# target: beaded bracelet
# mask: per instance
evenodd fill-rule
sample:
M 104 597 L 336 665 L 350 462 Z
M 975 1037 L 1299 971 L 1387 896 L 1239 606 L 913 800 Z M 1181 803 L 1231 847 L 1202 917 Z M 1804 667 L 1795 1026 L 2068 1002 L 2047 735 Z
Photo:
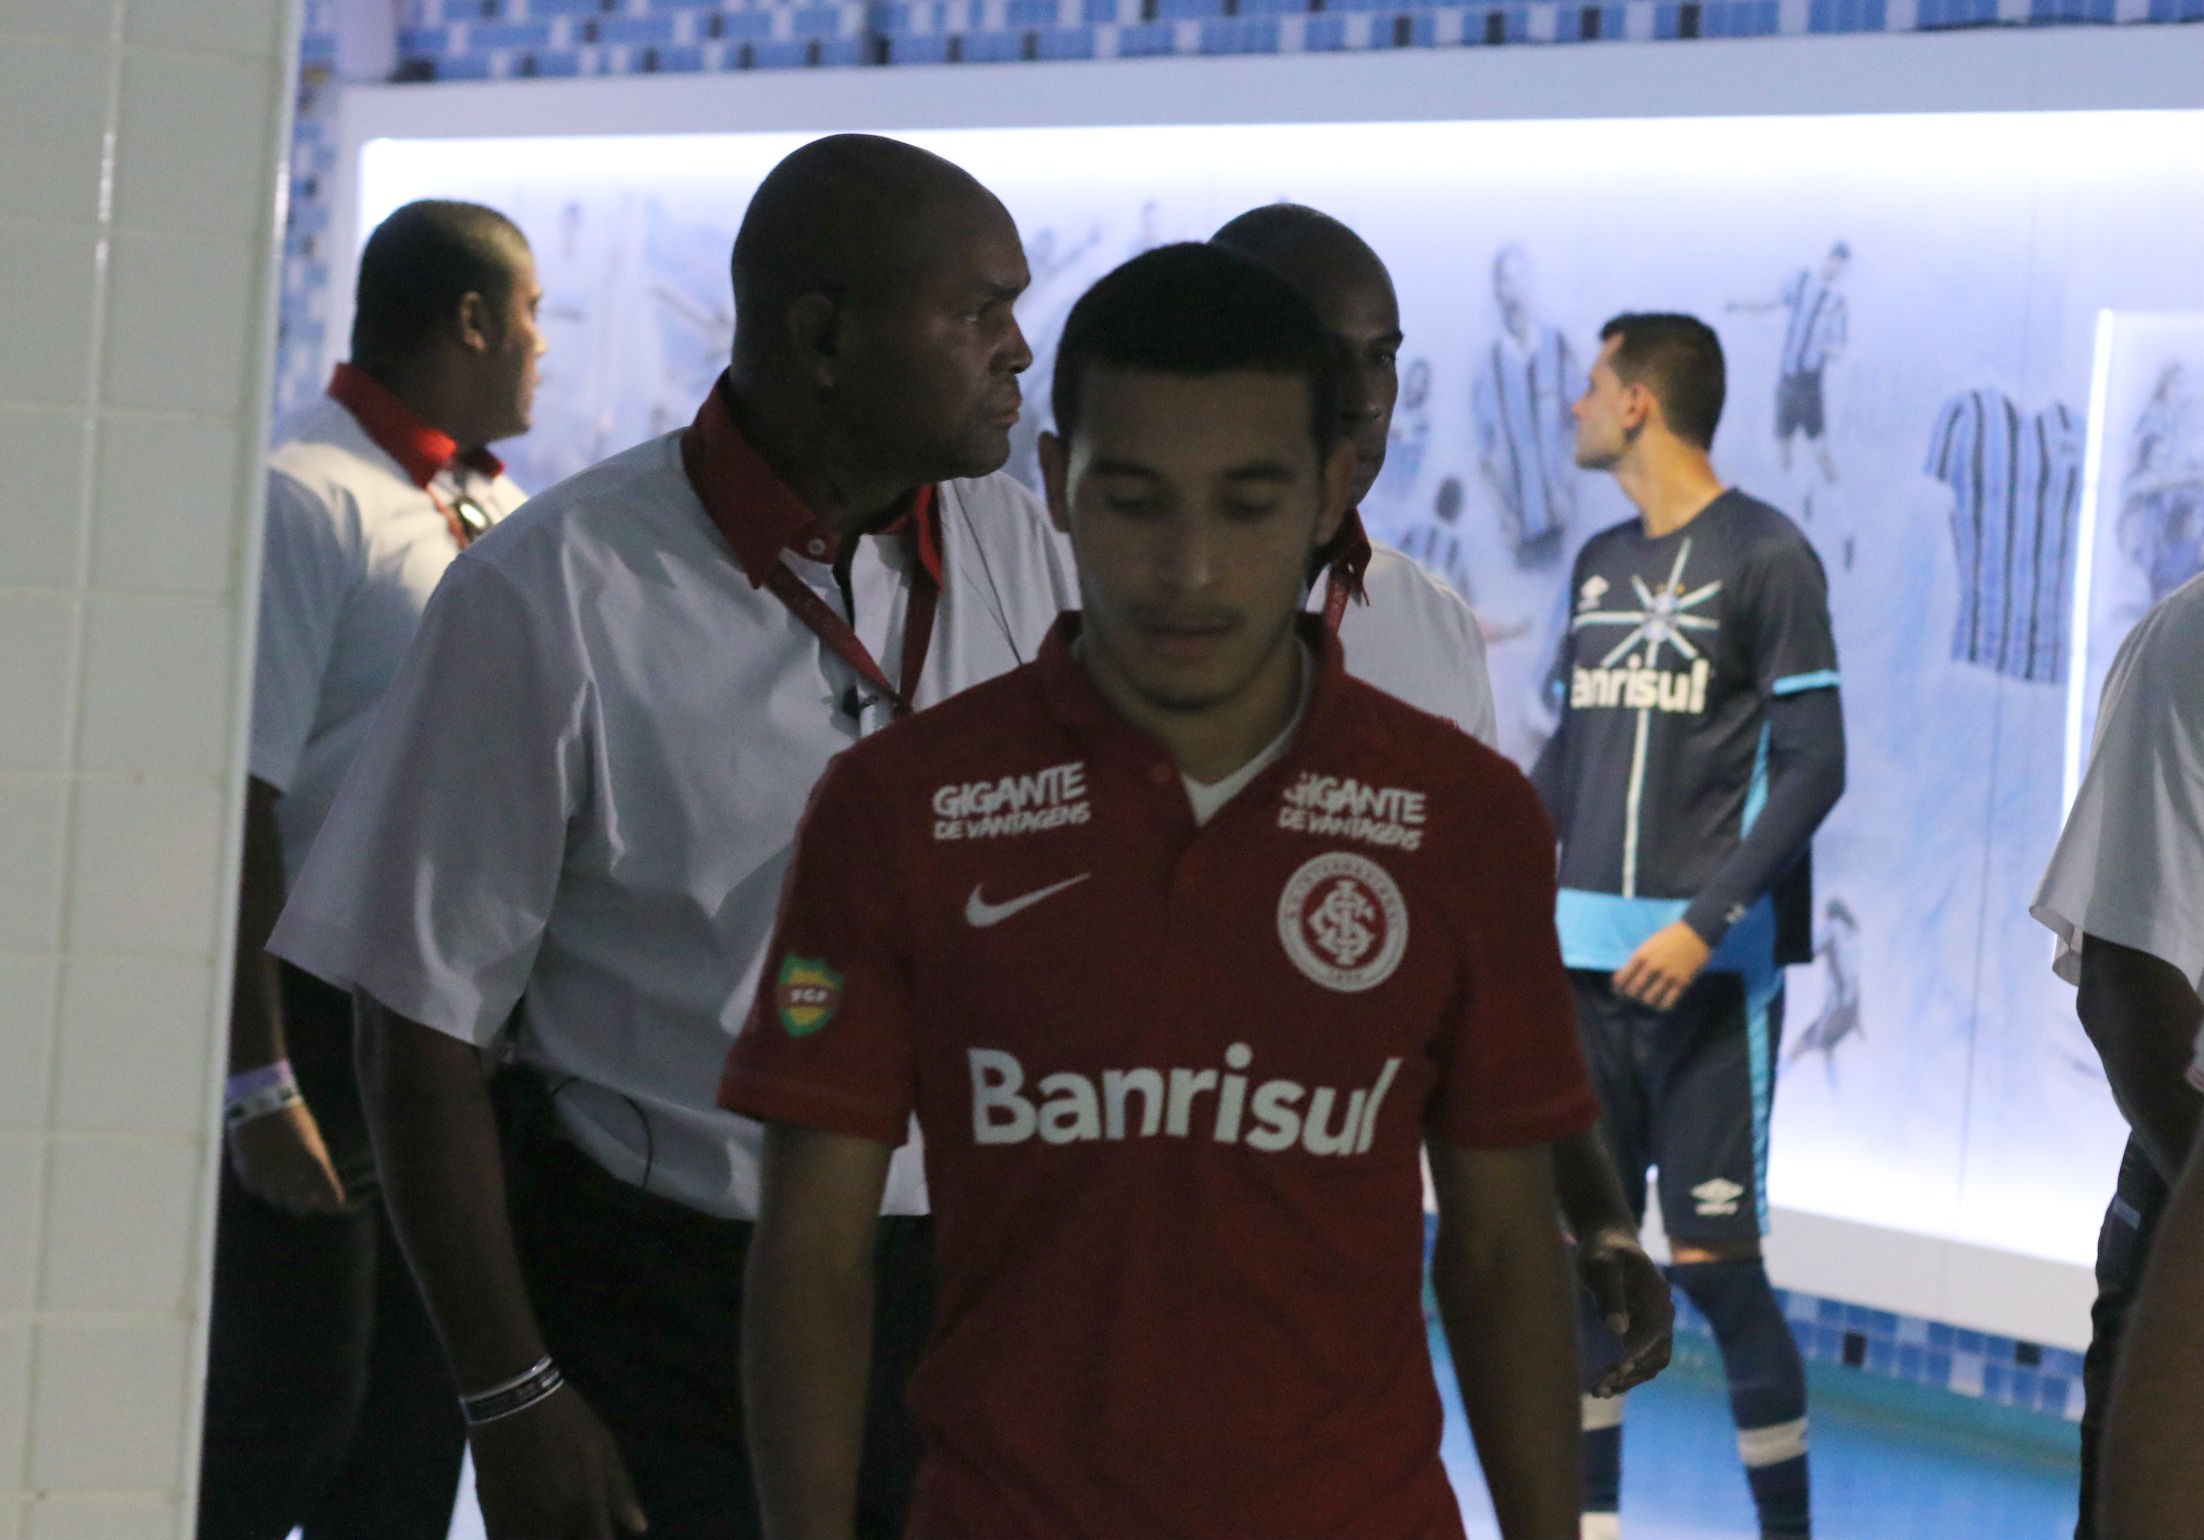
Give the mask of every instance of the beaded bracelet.
M 464 1420 L 468 1426 L 479 1426 L 515 1415 L 536 1405 L 563 1387 L 563 1374 L 548 1355 L 526 1372 L 486 1391 L 459 1397 Z

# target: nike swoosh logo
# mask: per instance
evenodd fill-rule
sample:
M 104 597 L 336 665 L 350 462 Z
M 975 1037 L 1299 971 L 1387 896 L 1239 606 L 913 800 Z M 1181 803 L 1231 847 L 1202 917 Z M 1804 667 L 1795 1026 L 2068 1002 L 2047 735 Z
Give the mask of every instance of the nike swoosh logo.
M 976 886 L 968 899 L 965 909 L 965 918 L 974 929 L 991 927 L 1037 904 L 1086 880 L 1092 873 L 1081 873 L 1071 878 L 998 904 L 990 904 L 983 899 L 981 886 Z

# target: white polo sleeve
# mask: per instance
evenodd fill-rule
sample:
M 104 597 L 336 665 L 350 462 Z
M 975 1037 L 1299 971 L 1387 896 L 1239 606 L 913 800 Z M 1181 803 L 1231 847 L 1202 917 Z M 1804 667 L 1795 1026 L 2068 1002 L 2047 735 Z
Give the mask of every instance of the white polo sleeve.
M 356 519 L 291 476 L 271 468 L 268 477 L 248 766 L 250 774 L 281 792 L 290 790 L 317 718 L 323 684 L 345 602 L 361 576 L 361 553 Z
M 453 564 L 429 604 L 412 648 L 335 800 L 270 943 L 270 950 L 340 988 L 364 988 L 390 1009 L 455 1037 L 484 1046 L 497 1037 L 530 975 L 560 879 L 569 826 L 588 796 L 594 728 L 580 650 L 556 597 L 531 595 L 501 565 L 468 555 Z
M 1488 747 L 1498 747 L 1496 710 L 1491 685 L 1486 643 L 1481 626 L 1466 600 L 1449 592 L 1441 596 L 1447 624 L 1453 631 L 1460 658 L 1464 717 L 1458 725 L 1473 738 Z
M 1349 672 L 1421 709 L 1444 717 L 1488 747 L 1497 745 L 1497 724 L 1485 640 L 1473 610 L 1454 589 L 1390 545 L 1377 544 L 1364 577 L 1368 603 L 1349 603 L 1339 631 Z M 1320 581 L 1311 593 L 1312 604 L 1324 590 Z
M 2055 967 L 2062 977 L 2078 982 L 2081 939 L 2089 934 L 2150 954 L 2174 966 L 2204 994 L 2204 666 L 2204 580 L 2195 580 L 2172 596 L 2143 621 L 2108 682 L 2090 765 L 2030 912 L 2060 937 Z

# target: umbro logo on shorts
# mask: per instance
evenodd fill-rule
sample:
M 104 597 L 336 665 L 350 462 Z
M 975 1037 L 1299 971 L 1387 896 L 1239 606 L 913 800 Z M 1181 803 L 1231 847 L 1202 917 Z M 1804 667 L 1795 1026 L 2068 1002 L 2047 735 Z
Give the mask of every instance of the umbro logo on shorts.
M 1082 873 L 1051 885 L 999 903 L 988 903 L 983 896 L 984 884 L 973 889 L 967 901 L 964 913 L 968 924 L 975 928 L 991 927 L 1033 906 L 1086 880 L 1092 873 Z
M 1725 1178 L 1716 1177 L 1691 1189 L 1691 1195 L 1696 1203 L 1696 1214 L 1705 1217 L 1729 1217 L 1737 1214 L 1745 1189 L 1738 1184 Z

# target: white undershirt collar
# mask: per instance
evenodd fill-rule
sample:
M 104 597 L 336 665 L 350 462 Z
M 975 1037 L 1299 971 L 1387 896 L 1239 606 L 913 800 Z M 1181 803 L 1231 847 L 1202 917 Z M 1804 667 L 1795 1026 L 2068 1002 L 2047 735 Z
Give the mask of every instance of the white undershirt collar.
M 1238 769 L 1219 781 L 1205 784 L 1181 774 L 1197 827 L 1205 826 L 1216 813 L 1264 771 L 1283 756 L 1292 743 L 1306 715 L 1313 691 L 1318 663 L 1306 642 L 1295 639 L 1302 655 L 1299 696 L 1293 716 L 1280 734 L 1266 747 Z

